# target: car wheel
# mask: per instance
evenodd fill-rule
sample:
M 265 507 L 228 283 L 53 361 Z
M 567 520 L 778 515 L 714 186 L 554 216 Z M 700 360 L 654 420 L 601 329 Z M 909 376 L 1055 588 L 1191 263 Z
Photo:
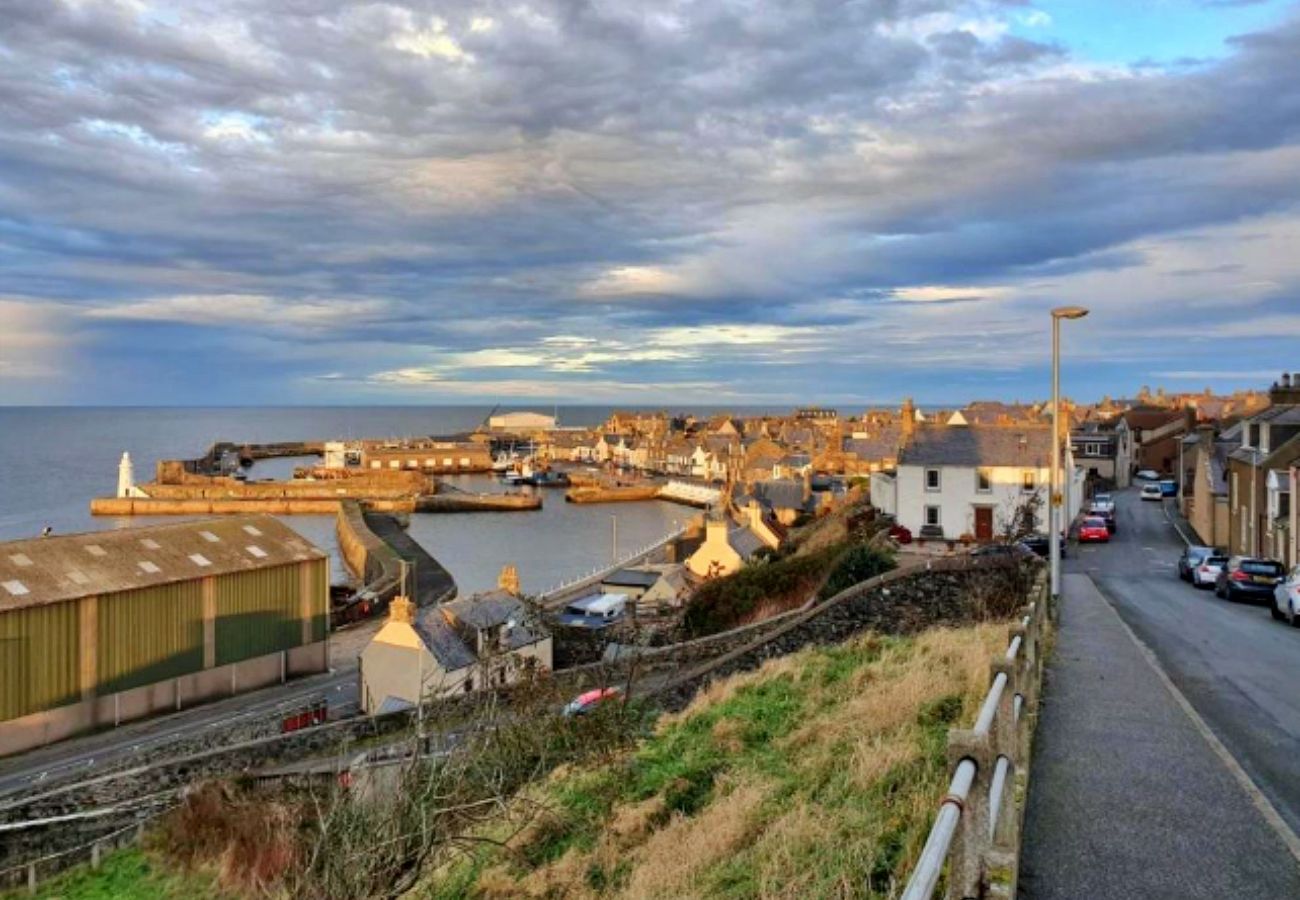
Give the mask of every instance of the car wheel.
M 1289 624 L 1293 627 L 1300 627 L 1300 617 L 1297 617 L 1294 602 L 1289 600 L 1287 618 Z
M 1275 601 L 1270 603 L 1270 611 L 1272 618 L 1276 621 L 1282 621 L 1284 618 L 1283 613 L 1279 610 Z

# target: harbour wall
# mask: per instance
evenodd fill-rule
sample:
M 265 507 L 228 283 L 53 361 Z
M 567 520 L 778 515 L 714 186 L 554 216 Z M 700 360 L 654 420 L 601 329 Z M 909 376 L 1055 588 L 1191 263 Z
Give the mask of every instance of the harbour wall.
M 90 512 L 96 516 L 183 515 L 191 516 L 237 514 L 306 515 L 335 515 L 343 500 L 336 498 L 204 498 L 107 497 L 91 499 Z M 407 513 L 415 511 L 416 498 L 366 498 L 370 508 L 380 512 Z

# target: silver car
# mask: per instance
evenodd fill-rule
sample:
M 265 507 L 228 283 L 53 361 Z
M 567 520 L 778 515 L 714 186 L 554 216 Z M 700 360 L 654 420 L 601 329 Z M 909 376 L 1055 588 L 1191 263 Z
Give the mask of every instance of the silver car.
M 1190 569 L 1190 581 L 1196 588 L 1213 588 L 1217 578 L 1229 558 L 1225 555 L 1207 555 L 1195 566 Z

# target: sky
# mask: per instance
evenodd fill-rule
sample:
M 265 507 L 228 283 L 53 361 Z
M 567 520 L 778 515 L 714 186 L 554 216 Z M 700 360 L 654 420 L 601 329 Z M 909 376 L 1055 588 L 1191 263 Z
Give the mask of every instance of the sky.
M 532 0 L 356 3 L 339 0 L 7 0 L 0 15 L 0 404 L 434 404 L 439 403 L 840 404 L 1042 398 L 1048 391 L 1051 307 L 1084 304 L 1092 314 L 1063 328 L 1065 393 L 1084 398 L 1132 395 L 1143 383 L 1175 390 L 1259 388 L 1300 365 L 1300 3 L 1241 0 L 803 0 L 793 3 L 746 0 Z

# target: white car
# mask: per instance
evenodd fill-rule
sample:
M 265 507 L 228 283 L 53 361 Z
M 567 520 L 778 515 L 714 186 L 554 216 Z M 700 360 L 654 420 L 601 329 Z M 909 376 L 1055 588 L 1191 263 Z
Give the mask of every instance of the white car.
M 1112 495 L 1108 493 L 1098 493 L 1093 497 L 1092 504 L 1092 510 L 1100 514 L 1111 513 L 1115 512 L 1115 502 Z
M 1218 576 L 1228 560 L 1227 556 L 1211 554 L 1202 558 L 1198 565 L 1192 567 L 1190 571 L 1192 584 L 1196 587 L 1214 587 Z
M 1141 489 L 1140 496 L 1143 501 L 1153 500 L 1156 501 L 1161 501 L 1164 495 L 1161 486 L 1157 483 L 1147 483 Z
M 1275 619 L 1284 619 L 1294 626 L 1300 626 L 1300 566 L 1296 566 L 1274 589 L 1274 603 L 1271 611 Z

